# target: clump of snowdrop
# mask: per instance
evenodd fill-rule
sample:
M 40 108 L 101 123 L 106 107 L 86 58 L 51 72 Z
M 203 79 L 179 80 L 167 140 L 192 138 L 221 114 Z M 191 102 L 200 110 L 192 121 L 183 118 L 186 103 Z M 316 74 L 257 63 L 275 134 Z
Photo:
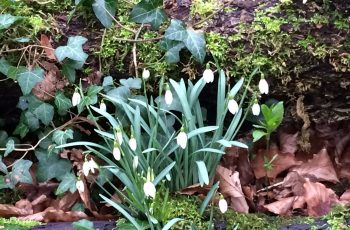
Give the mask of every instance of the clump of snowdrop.
M 90 161 L 85 161 L 83 164 L 83 174 L 86 176 L 88 176 L 90 171 L 93 173 L 95 173 L 95 169 L 98 169 L 99 167 L 96 162 L 92 159 L 88 160 Z
M 119 144 L 120 146 L 123 142 L 123 135 L 121 130 L 118 126 L 118 128 L 116 128 L 115 133 L 115 137 Z
M 259 105 L 257 100 L 255 100 L 254 104 L 252 106 L 252 111 L 253 115 L 258 116 L 260 113 L 260 105 Z
M 116 141 L 114 141 L 114 146 L 113 151 L 112 153 L 114 158 L 118 161 L 121 159 L 121 153 L 118 142 Z
M 107 108 L 106 105 L 103 100 L 102 100 L 100 104 L 100 110 L 104 112 L 106 112 Z
M 152 181 L 153 181 L 153 169 L 152 171 L 149 167 L 147 174 L 146 182 L 144 183 L 143 188 L 144 192 L 146 197 L 150 197 L 154 199 L 156 195 L 156 190 L 155 186 Z

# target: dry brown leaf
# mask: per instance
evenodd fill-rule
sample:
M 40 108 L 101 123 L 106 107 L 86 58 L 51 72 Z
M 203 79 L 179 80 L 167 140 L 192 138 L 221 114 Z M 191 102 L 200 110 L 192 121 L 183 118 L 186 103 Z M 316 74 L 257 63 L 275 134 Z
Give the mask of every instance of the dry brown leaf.
M 272 179 L 276 179 L 277 175 L 286 170 L 294 166 L 301 164 L 301 162 L 296 160 L 294 154 L 290 153 L 280 153 L 277 146 L 274 144 L 275 145 L 271 145 L 269 153 L 266 155 L 264 149 L 259 149 L 256 154 L 254 159 L 252 161 L 252 167 L 254 171 L 255 177 L 258 179 L 262 178 L 266 176 Z M 272 163 L 272 169 L 267 171 L 264 167 L 265 160 L 265 156 L 268 160 L 274 159 L 273 158 L 276 154 L 277 156 L 275 159 Z
M 333 205 L 339 202 L 337 196 L 334 192 L 333 190 L 326 188 L 323 184 L 316 182 L 311 182 L 308 178 L 304 184 L 305 193 L 304 194 L 305 201 L 307 205 L 307 209 L 308 215 L 315 217 L 319 217 L 328 213 L 331 209 Z
M 64 88 L 66 86 L 67 82 L 66 80 L 62 80 L 58 74 L 58 72 L 50 71 L 49 71 L 45 73 L 45 75 L 44 80 L 37 84 L 35 86 L 32 91 L 33 94 L 43 101 L 51 100 L 54 97 L 56 90 L 60 90 Z
M 305 207 L 305 202 L 306 204 L 304 196 L 297 196 L 296 200 L 294 202 L 293 206 L 293 210 L 298 209 L 304 209 Z
M 216 177 L 219 182 L 220 180 L 220 185 L 219 190 L 225 197 L 230 199 L 232 201 L 231 202 L 230 206 L 235 210 L 239 212 L 241 212 L 248 213 L 249 209 L 248 205 L 243 192 L 241 186 L 239 178 L 239 173 L 237 172 L 233 172 L 230 170 L 219 165 L 216 170 Z
M 303 163 L 304 164 L 292 168 L 291 171 L 295 171 L 296 172 L 300 175 L 317 181 L 326 181 L 335 183 L 339 181 L 332 162 L 325 148 L 323 148 L 318 154 L 314 154 L 313 158 L 308 161 L 309 162 Z
M 21 184 L 18 186 L 19 190 L 23 191 L 26 195 L 26 198 L 29 200 L 34 200 L 40 196 L 44 194 L 45 195 L 49 195 L 52 191 L 58 187 L 58 183 L 54 182 L 51 182 L 47 181 L 49 182 L 45 182 L 37 184 Z
M 205 194 L 206 195 L 210 190 L 212 186 L 211 184 L 202 186 L 199 184 L 196 184 L 189 186 L 185 188 L 178 192 L 179 194 L 186 195 L 203 194 Z
M 19 219 L 26 220 L 32 220 L 44 222 L 46 223 L 51 222 L 73 222 L 82 219 L 88 219 L 88 217 L 84 212 L 78 211 L 71 211 L 65 212 L 61 210 L 54 209 L 53 207 L 50 207 L 45 210 L 41 212 L 19 218 Z
M 340 200 L 343 201 L 350 202 L 350 189 L 347 190 L 341 195 Z
M 84 184 L 84 192 L 79 192 L 80 197 L 84 204 L 87 209 L 92 212 L 95 211 L 97 211 L 96 205 L 93 202 L 90 197 L 90 191 L 87 187 L 86 181 L 85 178 L 81 178 Z
M 33 210 L 31 209 L 20 208 L 13 205 L 5 204 L 0 204 L 0 217 L 16 217 L 29 215 L 33 213 Z
M 304 188 L 303 186 L 305 182 L 305 179 L 296 172 L 292 171 L 287 174 L 283 181 L 283 186 L 285 187 L 289 187 L 291 188 L 294 195 L 297 196 L 302 196 L 304 193 Z
M 297 145 L 298 137 L 298 132 L 294 134 L 290 134 L 282 132 L 279 132 L 279 136 L 280 148 L 281 153 L 290 153 L 294 154 L 298 149 L 298 143 Z
M 293 205 L 297 197 L 287 197 L 269 204 L 263 206 L 267 209 L 267 210 L 273 213 L 280 215 L 286 215 L 290 213 L 293 207 Z
M 53 47 L 52 46 L 49 39 L 45 34 L 41 34 L 41 37 L 40 42 L 41 46 L 47 47 L 49 48 L 44 48 L 46 54 L 49 59 L 54 61 L 56 60 L 56 56 L 55 56 Z
M 56 207 L 60 210 L 66 211 L 70 210 L 71 207 L 76 203 L 80 196 L 78 192 L 77 191 L 73 193 L 69 192 L 66 192 L 64 196 L 60 199 L 59 200 L 58 207 Z

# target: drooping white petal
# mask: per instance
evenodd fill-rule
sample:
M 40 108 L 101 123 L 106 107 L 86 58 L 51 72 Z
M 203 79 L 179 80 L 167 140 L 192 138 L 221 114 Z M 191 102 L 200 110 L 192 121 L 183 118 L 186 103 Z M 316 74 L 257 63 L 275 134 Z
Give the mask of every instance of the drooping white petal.
M 230 99 L 228 103 L 228 109 L 233 115 L 238 112 L 239 108 L 238 104 L 234 99 Z
M 303 4 L 306 4 L 307 2 L 307 0 L 303 0 Z
M 210 83 L 214 81 L 214 74 L 212 70 L 210 69 L 206 69 L 203 73 L 203 78 L 206 83 Z
M 227 201 L 223 198 L 222 197 L 219 201 L 219 208 L 222 213 L 225 213 L 227 211 L 228 207 Z
M 82 193 L 83 193 L 85 189 L 84 186 L 85 188 L 83 181 L 82 180 L 78 180 L 76 183 L 76 187 L 79 192 Z
M 113 156 L 118 162 L 121 158 L 121 154 L 120 150 L 118 146 L 115 146 L 113 150 Z
M 76 91 L 76 93 L 75 91 L 72 97 L 72 106 L 76 106 L 80 103 L 81 99 L 81 97 L 79 93 L 79 92 Z
M 83 174 L 87 177 L 89 174 L 90 169 L 90 165 L 88 161 L 85 161 L 83 164 L 82 170 L 83 168 Z
M 143 69 L 142 76 L 143 79 L 145 80 L 149 79 L 150 75 L 150 71 L 147 69 Z
M 180 145 L 181 148 L 184 149 L 186 148 L 188 139 L 187 134 L 185 132 L 181 131 L 177 136 L 176 141 L 177 139 L 177 144 Z
M 171 91 L 168 89 L 167 91 L 166 89 L 165 96 L 165 101 L 167 105 L 171 105 L 173 100 L 173 96 Z
M 96 171 L 94 170 L 99 168 L 99 167 L 97 163 L 92 159 L 90 159 L 88 163 L 89 163 L 89 167 L 92 173 L 93 173 Z
M 137 143 L 135 137 L 134 139 L 133 137 L 129 139 L 129 143 L 128 143 L 131 150 L 134 151 L 135 151 L 137 147 Z
M 166 179 L 169 181 L 171 181 L 171 176 L 168 172 L 168 174 L 166 174 Z
M 154 200 L 156 193 L 156 189 L 153 183 L 149 181 L 147 181 L 144 185 L 143 187 L 144 191 L 146 197 L 152 197 Z
M 120 146 L 122 144 L 123 140 L 123 135 L 121 131 L 122 130 L 118 130 L 116 134 L 117 140 Z
M 260 105 L 258 103 L 254 103 L 252 107 L 252 111 L 253 115 L 258 116 L 260 113 Z
M 259 82 L 259 90 L 261 94 L 268 94 L 269 90 L 269 87 L 267 81 L 263 78 L 261 78 Z
M 138 156 L 134 156 L 133 161 L 133 169 L 135 170 L 138 166 Z
M 104 111 L 105 113 L 107 109 L 107 108 L 105 103 L 102 101 L 100 104 L 100 110 Z

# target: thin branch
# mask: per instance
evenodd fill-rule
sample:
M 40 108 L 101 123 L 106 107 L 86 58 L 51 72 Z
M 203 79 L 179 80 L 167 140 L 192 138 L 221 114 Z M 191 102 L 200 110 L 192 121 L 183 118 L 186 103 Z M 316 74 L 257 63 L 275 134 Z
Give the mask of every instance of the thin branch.
M 134 42 L 132 51 L 133 55 L 133 59 L 135 71 L 135 75 L 137 79 L 138 77 L 138 70 L 137 57 L 136 42 L 135 44 Z M 140 33 L 143 27 L 143 25 L 142 23 L 139 29 L 135 35 L 135 40 L 137 40 Z
M 30 45 L 20 48 L 12 49 L 1 51 L 0 54 L 3 53 L 15 52 L 25 50 L 32 47 L 37 47 L 45 49 L 55 50 L 54 48 L 40 45 L 38 45 L 32 44 L 34 45 Z
M 134 34 L 138 33 L 136 32 L 138 31 L 135 31 L 121 24 L 108 10 L 103 6 L 104 9 L 107 13 L 113 20 L 118 26 Z
M 142 42 L 149 42 L 158 41 L 164 38 L 164 36 L 159 36 L 159 37 L 144 39 L 133 39 L 117 38 L 112 38 L 118 41 L 122 41 L 135 43 Z
M 216 15 L 218 13 L 231 3 L 233 2 L 231 1 L 228 2 L 222 5 L 219 9 L 215 11 L 211 14 L 205 18 L 201 20 L 193 25 L 194 28 L 199 26 Z

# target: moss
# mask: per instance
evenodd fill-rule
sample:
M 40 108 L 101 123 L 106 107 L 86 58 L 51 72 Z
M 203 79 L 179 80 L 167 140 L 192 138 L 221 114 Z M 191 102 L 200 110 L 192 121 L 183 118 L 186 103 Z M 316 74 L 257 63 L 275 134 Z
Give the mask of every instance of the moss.
M 5 188 L 7 189 L 1 189 L 0 192 L 0 203 L 3 204 L 14 204 L 21 199 L 24 195 L 21 191 L 15 188 L 13 189 L 9 189 Z
M 218 4 L 217 0 L 194 0 L 191 2 L 190 11 L 190 15 L 193 17 L 197 16 L 202 17 L 208 16 L 208 15 L 212 13 L 217 9 L 218 9 Z
M 0 218 L 0 226 L 4 226 L 6 230 L 7 229 L 18 229 L 16 230 L 23 229 L 29 229 L 32 227 L 37 226 L 42 224 L 41 222 L 25 220 L 20 220 L 16 218 L 13 217 L 8 219 L 2 218 Z

